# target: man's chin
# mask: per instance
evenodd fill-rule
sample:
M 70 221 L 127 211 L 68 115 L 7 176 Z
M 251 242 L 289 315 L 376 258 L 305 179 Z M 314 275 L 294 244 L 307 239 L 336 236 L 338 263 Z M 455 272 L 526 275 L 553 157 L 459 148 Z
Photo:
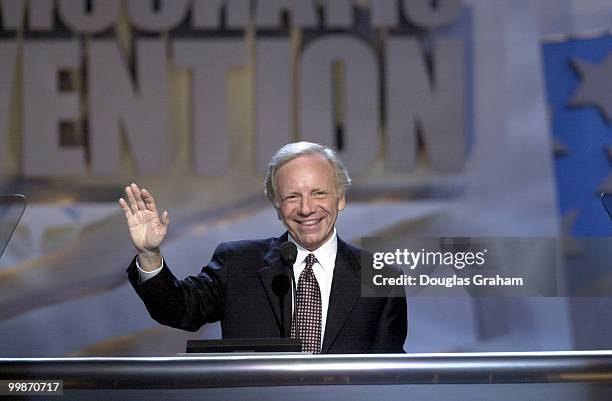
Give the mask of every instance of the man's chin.
M 317 248 L 316 247 L 319 241 L 311 239 L 308 239 L 302 236 L 292 236 L 295 242 L 302 247 L 308 250 L 312 250 Z
M 299 238 L 300 242 L 300 245 L 304 248 L 308 250 L 313 251 L 317 249 L 322 245 L 325 243 L 326 239 L 325 239 L 320 235 L 319 235 L 315 237 L 317 238 L 311 237 L 301 237 Z

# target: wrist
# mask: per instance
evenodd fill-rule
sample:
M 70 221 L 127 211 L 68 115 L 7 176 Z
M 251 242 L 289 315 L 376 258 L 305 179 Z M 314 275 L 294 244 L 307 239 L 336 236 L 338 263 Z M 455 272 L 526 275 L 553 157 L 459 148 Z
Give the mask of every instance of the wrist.
M 162 260 L 161 253 L 159 249 L 153 251 L 138 251 L 138 258 L 139 264 L 142 270 L 147 271 L 153 271 L 159 268 L 162 264 Z

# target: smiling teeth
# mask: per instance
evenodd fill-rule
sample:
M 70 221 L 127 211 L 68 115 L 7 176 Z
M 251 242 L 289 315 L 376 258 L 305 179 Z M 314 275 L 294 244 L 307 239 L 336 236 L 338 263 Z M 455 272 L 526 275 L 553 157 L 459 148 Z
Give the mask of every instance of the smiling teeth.
M 300 224 L 309 225 L 313 225 L 317 223 L 318 223 L 319 220 L 311 220 L 307 221 L 304 221 Z

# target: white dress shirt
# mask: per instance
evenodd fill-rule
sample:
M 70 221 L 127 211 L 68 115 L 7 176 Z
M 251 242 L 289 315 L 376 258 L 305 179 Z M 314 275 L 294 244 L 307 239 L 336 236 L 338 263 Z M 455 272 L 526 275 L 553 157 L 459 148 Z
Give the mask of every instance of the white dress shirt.
M 317 262 L 313 266 L 313 272 L 319 285 L 321 296 L 322 315 L 321 330 L 321 348 L 323 342 L 325 331 L 332 282 L 337 250 L 337 237 L 335 227 L 332 236 L 321 246 L 314 251 L 310 251 L 302 247 L 294 241 L 290 234 L 288 239 L 296 245 L 298 252 L 293 268 L 296 286 L 298 282 L 300 275 L 306 266 L 305 261 L 306 257 L 311 253 L 315 255 Z M 293 298 L 295 306 L 295 293 Z
M 154 270 L 149 272 L 144 270 L 141 268 L 139 262 L 137 257 L 136 259 L 136 264 L 139 275 L 139 283 L 142 283 L 151 278 L 157 275 L 162 269 L 164 264 L 164 260 L 162 255 L 162 262 L 160 267 Z

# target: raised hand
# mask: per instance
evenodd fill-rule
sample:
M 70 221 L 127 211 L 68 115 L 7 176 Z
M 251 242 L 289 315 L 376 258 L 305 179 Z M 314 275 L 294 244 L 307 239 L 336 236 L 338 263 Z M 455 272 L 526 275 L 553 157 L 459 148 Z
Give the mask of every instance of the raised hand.
M 134 245 L 138 251 L 139 255 L 139 261 L 143 270 L 153 270 L 157 268 L 161 265 L 161 257 L 160 246 L 166 235 L 169 223 L 168 212 L 164 211 L 160 218 L 153 196 L 145 189 L 140 189 L 134 182 L 124 189 L 128 201 L 122 198 L 119 199 L 119 203 L 125 215 L 130 235 Z

